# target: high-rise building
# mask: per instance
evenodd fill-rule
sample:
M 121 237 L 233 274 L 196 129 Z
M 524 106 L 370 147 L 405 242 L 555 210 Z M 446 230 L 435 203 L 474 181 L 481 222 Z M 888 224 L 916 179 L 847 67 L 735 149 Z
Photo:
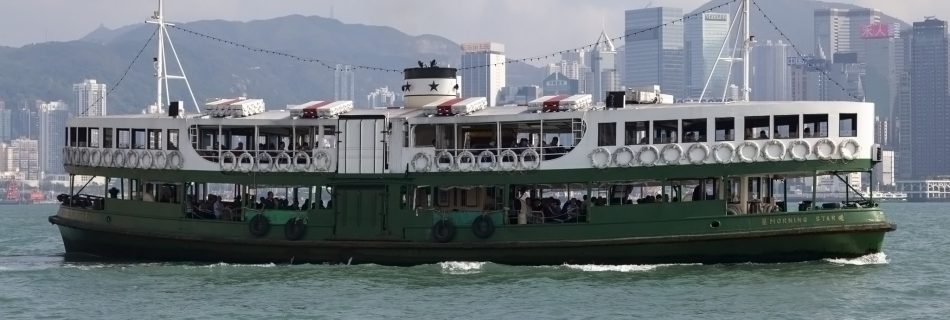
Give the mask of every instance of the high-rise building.
M 367 100 L 368 106 L 372 108 L 383 107 L 390 107 L 394 106 L 396 99 L 396 94 L 387 87 L 380 87 L 371 92 L 367 96 Z
M 39 116 L 36 108 L 28 106 L 28 104 L 24 103 L 21 107 L 15 110 L 11 110 L 12 123 L 12 138 L 18 138 L 37 139 L 39 134 Z M 37 102 L 42 103 L 42 100 Z
M 682 97 L 684 92 L 684 29 L 681 23 L 670 24 L 660 28 L 656 27 L 674 20 L 683 19 L 683 10 L 679 8 L 661 7 L 633 10 L 626 10 L 625 17 L 625 50 L 624 84 L 629 88 L 659 85 L 664 93 L 671 94 Z
M 948 108 L 950 92 L 950 57 L 948 53 L 950 42 L 948 37 L 947 22 L 933 18 L 913 23 L 910 54 L 911 53 L 910 75 L 911 79 L 911 134 L 913 138 L 911 144 L 913 175 L 917 178 L 927 178 L 950 174 L 950 162 L 942 160 L 950 158 L 950 137 L 950 108 Z
M 865 48 L 861 45 L 862 39 L 862 31 L 867 26 L 880 23 L 882 14 L 879 10 L 864 8 L 849 9 L 828 8 L 824 9 L 816 9 L 814 13 L 814 32 L 816 44 L 816 55 L 820 47 L 831 59 L 835 53 L 858 53 L 858 61 L 865 61 Z
M 726 62 L 717 63 L 724 43 L 729 36 L 730 18 L 729 14 L 723 13 L 714 13 L 710 12 L 689 18 L 685 20 L 684 48 L 685 52 L 685 73 L 686 99 L 699 99 L 702 95 L 702 99 L 722 99 L 725 89 L 728 85 L 727 80 L 730 64 Z M 704 96 L 702 90 L 706 88 Z
M 10 141 L 13 137 L 13 113 L 11 109 L 7 109 L 4 101 L 0 100 L 0 142 L 5 142 Z
M 93 79 L 87 79 L 82 82 L 73 85 L 73 91 L 75 95 L 75 102 L 72 112 L 73 116 L 79 117 L 86 116 L 103 116 L 107 115 L 107 95 L 106 84 L 98 83 Z
M 895 135 L 890 142 L 891 144 L 890 149 L 896 150 L 895 155 L 895 169 L 897 178 L 903 180 L 909 180 L 913 178 L 912 145 L 912 140 L 911 119 L 912 115 L 911 100 L 911 91 L 910 62 L 911 56 L 910 51 L 912 30 L 903 30 L 900 34 L 902 46 L 902 59 L 897 60 L 900 65 L 896 92 L 892 114 Z
M 69 111 L 67 105 L 61 101 L 56 101 L 41 104 L 39 110 L 40 129 L 39 140 L 39 152 L 40 170 L 49 174 L 59 174 L 64 173 L 62 154 L 62 150 L 65 145 L 65 133 L 64 129 L 69 116 Z
M 15 172 L 17 179 L 35 181 L 41 179 L 41 171 L 39 157 L 38 141 L 33 139 L 18 138 L 11 141 L 8 150 L 8 170 Z
M 590 71 L 586 81 L 588 84 L 580 91 L 592 94 L 592 98 L 595 103 L 604 102 L 606 91 L 615 91 L 620 89 L 619 76 L 616 69 L 617 52 L 613 43 L 604 29 L 590 53 Z
M 336 64 L 334 70 L 334 100 L 348 100 L 353 101 L 355 98 L 355 72 L 351 65 L 346 65 Z
M 506 64 L 503 44 L 491 42 L 467 43 L 461 45 L 462 55 L 461 59 L 462 91 L 462 97 L 486 97 L 489 106 L 497 105 L 502 88 L 506 86 Z
M 758 101 L 785 101 L 790 100 L 790 78 L 788 62 L 788 46 L 781 41 L 775 42 L 768 40 L 754 47 L 751 52 L 753 65 L 752 68 L 751 82 L 754 86 L 751 92 L 751 99 Z

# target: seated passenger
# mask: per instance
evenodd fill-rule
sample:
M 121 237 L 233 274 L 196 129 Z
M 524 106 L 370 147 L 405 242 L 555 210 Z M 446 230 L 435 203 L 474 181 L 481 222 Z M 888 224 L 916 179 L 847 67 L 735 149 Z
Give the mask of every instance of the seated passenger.
M 765 130 L 761 130 L 759 134 L 758 139 L 768 139 L 768 136 Z
M 244 150 L 244 146 L 243 142 L 239 142 L 237 146 L 234 150 L 238 151 L 243 150 Z
M 805 138 L 812 138 L 812 135 L 811 128 L 807 127 L 805 129 L 804 127 L 803 136 Z
M 226 208 L 221 200 L 221 197 L 215 196 L 214 195 L 213 211 L 215 218 L 221 220 L 231 220 L 231 213 L 230 209 Z

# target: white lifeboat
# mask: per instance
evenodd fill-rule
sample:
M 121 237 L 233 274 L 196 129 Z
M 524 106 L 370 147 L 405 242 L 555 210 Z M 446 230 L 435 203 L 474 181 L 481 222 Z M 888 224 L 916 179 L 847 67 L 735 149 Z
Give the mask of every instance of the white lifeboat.
M 424 105 L 423 110 L 426 115 L 445 116 L 449 116 L 470 114 L 486 108 L 487 106 L 487 99 L 484 97 L 475 97 L 471 98 L 454 98 L 442 99 L 438 101 Z
M 347 100 L 343 100 L 339 101 L 311 101 L 303 104 L 287 107 L 292 116 L 302 118 L 329 118 L 351 111 L 354 107 L 353 101 Z
M 205 105 L 205 113 L 213 117 L 245 117 L 264 112 L 265 108 L 265 104 L 263 99 L 248 99 L 244 97 L 239 98 L 221 99 L 210 102 Z
M 534 111 L 549 112 L 572 111 L 579 111 L 588 110 L 592 104 L 592 95 L 588 94 L 580 94 L 578 95 L 555 95 L 545 96 L 528 102 L 529 109 Z

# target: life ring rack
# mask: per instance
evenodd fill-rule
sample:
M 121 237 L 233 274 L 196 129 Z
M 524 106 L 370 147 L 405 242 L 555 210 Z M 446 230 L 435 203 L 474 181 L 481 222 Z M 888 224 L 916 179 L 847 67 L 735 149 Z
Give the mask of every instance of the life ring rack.
M 614 153 L 612 157 L 613 163 L 620 167 L 630 167 L 634 165 L 636 160 L 636 154 L 632 148 L 628 146 L 619 147 Z M 628 157 L 627 161 L 622 161 L 622 157 Z
M 639 164 L 643 166 L 649 167 L 653 166 L 661 159 L 659 149 L 652 145 L 647 145 L 640 148 L 639 152 L 637 154 L 636 159 Z M 652 153 L 653 161 L 644 161 L 644 155 L 648 155 Z
M 842 158 L 842 159 L 847 160 L 854 160 L 860 151 L 861 147 L 858 141 L 852 138 L 849 138 L 839 144 L 838 148 L 838 152 Z M 853 151 L 848 151 L 849 149 L 853 149 Z
M 731 143 L 727 142 L 722 142 L 713 148 L 712 153 L 713 153 L 713 157 L 716 162 L 720 164 L 726 164 L 731 163 L 735 154 L 736 150 L 735 146 Z M 723 148 L 728 149 L 727 153 L 729 156 L 728 158 L 724 158 L 720 156 L 720 152 Z
M 154 160 L 153 167 L 157 169 L 164 169 L 167 167 L 168 163 L 168 159 L 166 153 L 160 150 L 156 150 L 158 151 L 155 151 L 153 156 Z
M 778 140 L 768 140 L 761 149 L 762 156 L 766 159 L 770 161 L 779 161 L 785 158 L 786 152 L 786 147 L 784 143 Z M 779 150 L 779 154 L 773 154 L 769 152 L 773 147 L 777 147 L 777 150 Z
M 459 170 L 459 171 L 468 172 L 474 170 L 476 166 L 476 159 L 474 154 L 468 150 L 464 150 L 457 155 L 455 162 Z
M 285 172 L 289 171 L 294 167 L 292 161 L 292 157 L 285 151 L 283 151 L 277 155 L 273 160 L 274 160 L 273 168 L 277 171 L 281 172 Z
M 760 151 L 760 147 L 755 142 L 751 141 L 745 141 L 736 148 L 736 152 L 739 159 L 743 162 L 749 163 L 754 162 Z M 746 155 L 744 151 L 748 148 L 752 148 L 753 152 L 751 157 Z
M 591 163 L 592 167 L 599 169 L 603 169 L 609 166 L 611 162 L 612 157 L 610 152 L 607 148 L 603 147 L 598 147 L 591 152 L 589 156 Z M 602 161 L 598 160 L 598 159 L 602 158 Z M 598 155 L 603 155 L 602 157 Z
M 494 153 L 490 150 L 485 150 L 478 154 L 476 166 L 482 171 L 490 171 L 494 170 L 497 166 L 497 158 Z M 483 166 L 484 161 L 487 157 L 489 165 L 487 166 Z
M 835 143 L 828 139 L 822 139 L 818 141 L 814 145 L 813 151 L 816 157 L 821 160 L 828 160 L 832 158 L 836 149 Z M 828 151 L 826 152 L 822 152 L 823 149 Z
M 710 152 L 710 150 L 708 146 L 702 143 L 695 143 L 688 148 L 686 154 L 687 159 L 691 164 L 698 165 L 703 164 L 708 157 Z M 695 150 L 702 152 L 702 157 L 694 157 L 693 155 Z
M 523 152 L 520 158 L 520 164 L 523 169 L 528 170 L 535 170 L 539 168 L 541 164 L 542 160 L 538 151 L 533 148 L 529 148 Z
M 294 168 L 298 171 L 308 171 L 312 164 L 310 155 L 306 152 L 296 152 L 293 158 Z
M 154 164 L 154 159 L 152 155 L 149 151 L 145 150 L 144 150 L 138 154 L 139 159 L 139 165 L 138 167 L 142 169 L 151 169 Z
M 683 151 L 682 147 L 678 144 L 668 144 L 664 146 L 661 152 L 661 158 L 663 163 L 673 165 L 678 164 L 683 155 Z M 667 156 L 669 151 L 676 152 L 676 156 L 672 157 Z
M 138 153 L 135 152 L 135 150 L 129 150 L 126 157 L 126 161 L 125 163 L 127 168 L 136 168 L 139 166 L 140 160 Z
M 807 156 L 811 153 L 812 149 L 810 144 L 803 140 L 796 140 L 789 143 L 788 148 L 788 152 L 793 160 L 798 161 L 803 161 L 807 160 Z M 801 153 L 796 152 L 796 150 L 800 150 L 802 147 L 804 151 Z
M 224 151 L 219 160 L 220 171 L 232 171 L 236 170 L 238 158 L 235 154 L 229 151 Z
M 513 150 L 509 149 L 504 149 L 499 155 L 497 159 L 498 167 L 505 171 L 512 171 L 518 169 L 519 165 L 519 156 Z M 513 159 L 510 161 L 503 161 L 507 158 Z M 505 165 L 509 163 L 511 165 Z
M 321 149 L 315 151 L 312 158 L 313 166 L 315 171 L 324 172 L 329 171 L 332 165 L 332 161 L 329 154 L 326 150 Z
M 452 170 L 455 166 L 455 157 L 450 153 L 446 150 L 442 150 L 435 154 L 434 160 L 436 168 L 440 171 L 448 171 Z M 443 160 L 447 160 L 444 163 Z
M 168 154 L 167 161 L 169 169 L 178 170 L 183 167 L 183 158 L 181 153 L 177 150 L 173 150 Z
M 256 159 L 257 171 L 264 172 L 269 172 L 273 170 L 274 164 L 274 157 L 267 152 L 262 151 L 257 155 Z
M 242 153 L 237 157 L 236 162 L 235 168 L 241 172 L 246 173 L 250 172 L 253 168 L 255 164 L 253 156 L 249 153 Z
M 430 158 L 428 154 L 423 152 L 417 152 L 413 157 L 411 161 L 413 168 L 415 172 L 428 172 L 431 167 L 431 162 Z

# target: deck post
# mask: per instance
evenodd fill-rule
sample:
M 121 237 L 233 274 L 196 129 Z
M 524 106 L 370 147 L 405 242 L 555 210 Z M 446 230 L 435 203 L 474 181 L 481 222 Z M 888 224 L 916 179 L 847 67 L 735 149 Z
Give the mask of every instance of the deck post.
M 818 172 L 816 170 L 814 173 L 813 171 L 812 188 L 812 201 L 810 205 L 810 209 L 815 206 L 817 193 L 817 176 Z
M 872 171 L 869 171 L 869 193 L 868 198 L 870 203 L 873 203 L 873 195 L 874 183 L 874 179 L 873 168 Z
M 749 212 L 748 208 L 749 202 L 749 176 L 741 176 L 739 186 L 739 199 L 741 214 L 745 214 Z
M 784 205 L 783 212 L 789 212 L 788 209 L 789 205 L 788 200 L 788 190 L 787 181 L 788 177 L 786 176 L 784 177 L 783 178 L 783 201 Z

